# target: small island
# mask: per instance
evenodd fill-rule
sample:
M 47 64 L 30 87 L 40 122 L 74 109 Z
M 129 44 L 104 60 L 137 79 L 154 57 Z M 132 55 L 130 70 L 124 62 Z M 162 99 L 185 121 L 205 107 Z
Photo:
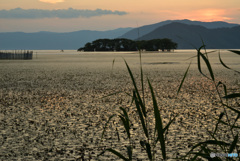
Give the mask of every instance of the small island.
M 120 38 L 116 38 L 118 39 L 99 39 L 94 41 L 90 43 L 91 42 L 86 43 L 84 47 L 78 49 L 78 51 L 135 51 L 139 50 L 150 51 L 171 51 L 177 48 L 177 43 L 176 43 L 171 40 L 166 38 L 162 39 L 142 40 L 138 40 L 136 41 L 128 39 Z

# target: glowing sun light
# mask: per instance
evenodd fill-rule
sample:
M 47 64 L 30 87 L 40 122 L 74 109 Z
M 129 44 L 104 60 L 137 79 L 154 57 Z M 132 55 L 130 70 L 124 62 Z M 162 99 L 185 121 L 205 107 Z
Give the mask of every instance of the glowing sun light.
M 228 20 L 232 19 L 226 16 L 226 11 L 222 9 L 203 9 L 205 10 L 200 10 L 196 11 L 193 13 L 191 15 L 189 19 L 193 19 L 207 22 L 216 21 L 221 21 Z
M 42 2 L 55 4 L 56 3 L 64 2 L 64 0 L 38 0 Z

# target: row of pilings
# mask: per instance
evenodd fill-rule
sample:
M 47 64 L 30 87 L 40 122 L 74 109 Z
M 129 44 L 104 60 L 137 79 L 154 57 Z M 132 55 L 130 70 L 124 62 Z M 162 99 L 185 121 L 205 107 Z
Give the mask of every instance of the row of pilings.
M 14 51 L 0 51 L 0 59 L 20 59 L 27 60 L 32 59 L 33 55 L 33 51 L 20 50 L 16 50 Z

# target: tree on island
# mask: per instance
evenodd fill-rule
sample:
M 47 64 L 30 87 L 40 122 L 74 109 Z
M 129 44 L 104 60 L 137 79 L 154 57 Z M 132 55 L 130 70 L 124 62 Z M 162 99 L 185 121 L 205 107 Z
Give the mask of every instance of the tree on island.
M 136 41 L 128 39 L 120 38 L 116 38 L 118 39 L 100 39 L 96 40 L 91 43 L 90 42 L 86 43 L 84 47 L 78 49 L 78 51 L 135 51 L 139 50 L 154 51 L 160 51 L 158 50 L 165 51 L 170 51 L 177 48 L 177 43 L 173 42 L 169 39 L 166 38 L 162 39 L 144 40 L 140 40 Z

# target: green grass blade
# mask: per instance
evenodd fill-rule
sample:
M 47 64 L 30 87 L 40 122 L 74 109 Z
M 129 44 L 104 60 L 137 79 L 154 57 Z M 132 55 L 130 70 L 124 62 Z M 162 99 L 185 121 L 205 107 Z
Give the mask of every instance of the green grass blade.
M 218 88 L 220 85 L 223 85 L 225 94 L 226 97 L 227 95 L 227 88 L 225 84 L 220 81 L 219 81 L 217 85 Z
M 127 148 L 129 160 L 132 160 L 132 147 L 131 146 L 127 146 Z
M 222 65 L 226 68 L 230 70 L 232 70 L 238 73 L 240 73 L 240 72 L 229 67 L 223 62 L 220 56 L 220 50 L 219 53 L 219 59 Z
M 136 96 L 136 92 L 134 90 L 133 95 L 133 97 L 135 101 L 135 103 L 137 110 L 138 113 L 141 121 L 142 127 L 146 137 L 149 138 L 148 131 L 146 127 L 145 121 L 143 116 L 142 111 L 140 108 L 140 106 Z
M 177 94 L 178 95 L 181 89 L 185 79 L 189 70 L 191 63 L 191 61 L 185 73 L 180 85 L 178 89 Z
M 221 120 L 219 122 L 225 125 L 229 126 L 229 124 Z M 240 130 L 240 126 L 238 126 L 232 125 L 231 128 L 239 128 Z
M 155 95 L 153 89 L 149 80 L 148 78 L 148 82 L 152 97 L 154 111 L 155 121 L 155 128 L 156 128 L 158 133 L 158 137 L 160 142 L 162 153 L 163 159 L 166 159 L 166 149 L 164 135 L 162 120 L 160 114 L 157 103 Z
M 240 55 L 240 51 L 234 50 L 228 50 L 236 54 Z
M 145 107 L 145 96 L 144 89 L 143 76 L 142 62 L 141 50 L 139 50 L 140 63 L 140 67 L 141 79 L 142 92 L 143 104 Z
M 237 134 L 234 139 L 234 140 L 231 145 L 229 151 L 229 153 L 232 153 L 234 149 L 237 145 L 238 139 L 238 134 Z
M 109 148 L 104 151 L 108 151 L 112 153 L 125 161 L 131 161 L 122 155 L 122 154 L 115 150 L 111 148 Z
M 173 119 L 169 121 L 169 122 L 165 127 L 163 130 L 163 134 L 167 129 L 168 131 L 168 129 L 175 119 L 179 114 L 177 114 Z
M 117 126 L 116 128 L 116 132 L 118 139 L 119 143 L 120 142 L 120 138 Z
M 232 69 L 226 65 L 222 60 L 220 54 L 220 50 L 218 56 L 219 54 L 219 60 L 224 67 L 228 69 Z
M 130 125 L 128 116 L 126 110 L 121 107 L 119 108 L 125 113 L 120 115 L 119 114 L 120 119 L 121 119 L 125 129 L 127 133 L 129 140 L 131 136 L 130 133 Z
M 204 56 L 200 51 L 199 54 L 203 59 L 205 63 L 206 64 L 211 77 L 213 81 L 215 80 L 213 72 L 211 65 L 209 61 L 206 57 L 207 56 Z
M 134 102 L 134 97 L 133 96 L 134 94 L 132 96 L 131 105 L 131 107 Z M 133 92 L 134 93 L 134 89 Z
M 145 143 L 146 147 L 146 149 L 148 156 L 149 160 L 152 161 L 153 157 L 152 159 L 151 147 L 149 143 Z
M 178 114 L 171 120 L 170 120 L 163 130 L 163 132 L 164 134 L 167 129 L 168 131 L 168 129 L 175 119 L 179 114 Z M 156 138 L 155 142 L 156 144 L 159 140 L 159 137 L 157 137 L 157 140 Z M 155 132 L 156 132 L 157 129 L 155 129 Z M 155 137 L 155 133 L 154 134 Z
M 212 140 L 208 140 L 204 142 L 199 142 L 197 145 L 193 146 L 191 150 L 186 154 L 186 156 L 190 154 L 194 149 L 200 146 L 205 144 L 208 145 L 208 144 L 211 145 L 217 145 L 221 146 L 219 145 L 226 146 L 230 146 L 230 144 L 222 141 Z
M 115 116 L 117 116 L 115 114 L 113 115 L 111 115 L 108 120 L 105 124 L 102 134 L 100 143 L 101 142 L 102 142 L 103 137 L 106 130 L 106 128 L 111 119 Z
M 224 115 L 223 111 L 219 116 L 219 118 L 214 131 L 213 136 L 214 136 L 217 130 L 218 126 L 220 122 L 220 121 Z
M 204 151 L 206 156 L 209 158 L 210 158 L 210 154 L 211 150 L 210 150 L 205 146 L 204 145 L 200 147 L 202 148 L 200 149 L 204 149 L 202 150 Z
M 207 154 L 199 152 L 197 153 L 194 152 L 190 154 L 195 154 L 195 158 L 193 159 L 191 159 L 191 161 L 196 160 L 198 156 L 199 156 L 206 159 L 210 161 L 222 161 L 220 158 L 216 157 L 215 156 L 213 160 L 210 156 L 210 154 Z
M 195 161 L 197 159 L 198 155 L 195 155 L 194 158 L 191 159 L 191 161 Z M 200 153 L 204 150 L 202 148 L 197 154 L 202 154 Z
M 130 138 L 129 129 L 128 125 L 127 127 L 127 122 L 125 118 L 121 115 L 119 115 L 120 118 L 123 124 L 128 136 L 128 138 Z
M 202 71 L 201 68 L 201 58 L 200 60 L 201 56 L 200 58 L 201 49 L 205 46 L 201 46 L 198 50 L 197 48 L 197 59 L 198 69 L 200 73 L 204 76 L 208 78 Z
M 232 93 L 234 94 L 229 94 L 229 95 L 222 97 L 225 98 L 235 98 L 240 97 L 240 93 Z
M 144 150 L 146 150 L 145 146 L 146 142 L 147 141 L 140 141 L 140 144 Z
M 121 107 L 119 108 L 122 110 L 125 117 L 129 122 L 129 118 L 127 113 L 125 109 Z
M 132 97 L 132 95 L 130 93 L 124 92 L 126 95 Z
M 240 118 L 240 114 L 239 113 L 235 120 L 232 126 L 231 125 L 231 129 L 233 129 L 235 124 L 236 124 L 237 120 Z
M 202 37 L 201 38 L 201 34 L 200 36 L 203 46 L 205 53 L 205 54 L 208 60 L 208 55 L 206 50 L 206 46 Z
M 128 70 L 128 72 L 131 78 L 133 85 L 135 89 L 135 91 L 138 91 L 135 80 L 133 76 L 132 72 L 127 62 L 125 61 L 127 60 L 124 60 Z
M 209 131 L 207 129 L 208 134 L 216 141 L 218 141 L 216 137 L 213 135 L 215 134 L 213 134 Z M 223 146 L 221 145 L 219 145 L 223 151 L 225 151 Z
M 136 83 L 131 70 L 126 61 L 127 60 L 124 60 L 128 70 L 130 76 L 134 87 L 135 89 L 135 90 L 139 103 L 144 116 L 145 118 L 146 116 L 146 109 L 141 98 L 139 93 L 138 90 Z
M 239 114 L 240 114 L 240 111 L 237 110 L 233 108 L 232 107 L 225 104 L 222 105 L 224 106 Z
M 165 130 L 166 132 L 175 119 L 179 114 L 177 114 L 173 119 L 169 121 L 167 125 L 163 128 L 163 133 L 165 133 Z M 158 136 L 157 139 L 156 138 L 155 142 L 156 144 L 159 140 Z M 155 135 L 157 129 L 155 129 L 154 132 L 154 137 Z
M 195 56 L 193 56 L 189 58 L 185 59 L 185 61 L 198 57 L 197 56 L 196 54 Z M 204 53 L 204 55 L 216 52 L 216 50 L 212 50 L 214 51 L 211 51 Z

